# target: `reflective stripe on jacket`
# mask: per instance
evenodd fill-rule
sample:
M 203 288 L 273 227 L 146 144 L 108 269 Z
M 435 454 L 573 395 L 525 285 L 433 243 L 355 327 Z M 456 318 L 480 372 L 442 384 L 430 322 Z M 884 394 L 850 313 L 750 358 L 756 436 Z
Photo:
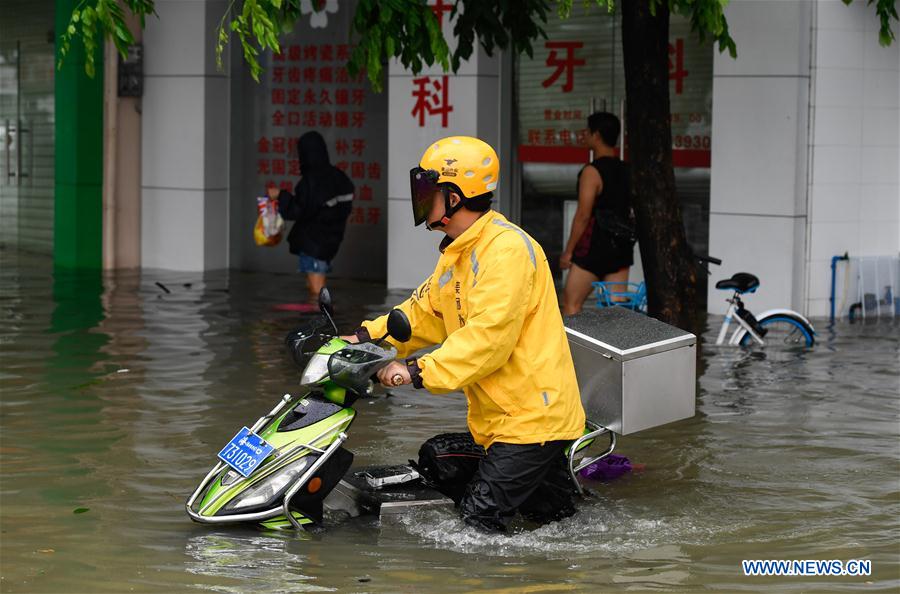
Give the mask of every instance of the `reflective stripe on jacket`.
M 408 315 L 414 332 L 408 343 L 393 342 L 402 358 L 428 345 L 441 344 L 439 348 L 418 359 L 424 386 L 431 392 L 440 393 L 463 389 L 468 401 L 468 427 L 477 442 L 487 448 L 495 441 L 522 444 L 576 438 L 583 434 L 585 422 L 573 364 L 549 267 L 541 245 L 501 215 L 491 210 L 445 248 L 431 277 L 413 292 L 412 296 L 397 307 Z M 387 315 L 362 324 L 373 337 L 385 335 Z

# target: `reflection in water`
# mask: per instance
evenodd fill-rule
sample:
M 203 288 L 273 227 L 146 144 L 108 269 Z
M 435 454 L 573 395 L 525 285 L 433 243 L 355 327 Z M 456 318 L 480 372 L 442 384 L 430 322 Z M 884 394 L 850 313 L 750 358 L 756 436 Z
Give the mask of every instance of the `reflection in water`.
M 710 331 L 700 346 L 698 412 L 694 418 L 620 439 L 619 451 L 648 466 L 645 472 L 595 487 L 597 493 L 573 519 L 506 537 L 481 535 L 465 528 L 450 510 L 421 512 L 382 526 L 373 519 L 337 520 L 320 534 L 213 528 L 191 524 L 183 509 L 185 499 L 213 463 L 216 450 L 240 427 L 269 409 L 282 393 L 296 391 L 299 372 L 283 351 L 282 336 L 302 320 L 298 314 L 273 311 L 273 304 L 296 301 L 304 286 L 297 276 L 233 272 L 193 275 L 172 273 L 56 274 L 41 260 L 0 250 L 0 380 L 3 386 L 0 401 L 0 590 L 5 592 L 246 591 L 434 592 L 455 591 L 753 590 L 774 584 L 810 591 L 856 587 L 896 591 L 900 586 L 897 542 L 900 532 L 898 331 L 892 324 L 836 325 L 815 349 L 773 353 L 714 347 Z M 458 395 L 436 396 L 403 388 L 386 397 L 361 400 L 348 443 L 359 464 L 402 462 L 415 456 L 421 442 L 434 433 L 464 429 L 465 401 Z M 792 579 L 788 582 L 743 578 L 738 566 L 744 558 L 872 559 L 875 575 L 866 579 Z M 407 291 L 386 293 L 378 286 L 337 281 L 332 286 L 341 329 L 348 329 L 406 297 Z
M 301 568 L 308 562 L 309 556 L 295 552 L 298 547 L 290 545 L 300 542 L 310 542 L 312 538 L 305 534 L 268 535 L 264 534 L 243 534 L 238 532 L 205 534 L 188 538 L 184 552 L 191 558 L 185 564 L 185 570 L 191 574 L 215 578 L 216 585 L 198 583 L 195 587 L 224 592 L 245 592 L 248 584 L 253 584 L 254 591 L 288 592 L 310 592 L 331 590 L 309 583 L 311 578 L 300 573 L 286 571 L 286 568 Z

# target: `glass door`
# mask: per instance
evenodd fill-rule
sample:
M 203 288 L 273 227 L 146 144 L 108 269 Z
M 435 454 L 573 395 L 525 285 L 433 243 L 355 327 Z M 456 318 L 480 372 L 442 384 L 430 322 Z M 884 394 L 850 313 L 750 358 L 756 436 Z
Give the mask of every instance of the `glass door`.
M 595 111 L 608 111 L 619 117 L 624 131 L 619 145 L 624 147 L 627 162 L 627 128 L 625 120 L 625 85 L 621 43 L 621 15 L 576 4 L 569 19 L 559 19 L 555 14 L 549 15 L 546 28 L 547 39 L 535 42 L 533 59 L 523 55 L 515 63 L 515 87 L 520 187 L 518 219 L 523 228 L 542 244 L 555 276 L 561 279 L 558 263 L 577 203 L 577 177 L 580 169 L 593 158 L 583 142 L 588 116 Z M 706 253 L 708 229 L 710 130 L 712 78 L 712 46 L 700 44 L 690 32 L 690 21 L 673 15 L 670 24 L 669 65 L 670 97 L 672 109 L 673 155 L 677 186 L 689 242 L 698 253 Z M 640 259 L 636 256 L 630 280 L 641 281 Z
M 53 30 L 54 4 L 53 0 L 5 0 L 0 16 L 0 245 L 51 255 L 53 246 L 54 138 L 54 83 L 55 35 Z

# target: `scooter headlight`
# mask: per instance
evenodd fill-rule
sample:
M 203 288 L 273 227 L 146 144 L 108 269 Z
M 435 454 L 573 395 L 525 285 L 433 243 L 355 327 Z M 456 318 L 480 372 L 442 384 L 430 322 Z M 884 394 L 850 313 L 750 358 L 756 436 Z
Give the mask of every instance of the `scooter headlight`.
M 304 457 L 272 475 L 262 480 L 262 482 L 248 489 L 224 506 L 225 510 L 232 511 L 262 505 L 274 499 L 306 469 L 309 462 L 308 457 Z
M 328 362 L 330 355 L 318 353 L 312 356 L 303 373 L 301 380 L 301 385 L 310 385 L 319 383 L 328 376 Z

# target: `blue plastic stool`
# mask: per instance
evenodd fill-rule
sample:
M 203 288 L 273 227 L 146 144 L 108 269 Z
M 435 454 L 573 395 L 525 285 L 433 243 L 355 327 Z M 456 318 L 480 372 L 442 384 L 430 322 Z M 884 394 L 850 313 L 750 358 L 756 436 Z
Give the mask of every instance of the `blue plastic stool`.
M 639 283 L 623 282 L 596 282 L 592 284 L 596 292 L 596 307 L 605 307 L 616 306 L 625 307 L 634 311 L 645 312 L 646 310 L 647 299 L 646 286 L 644 282 Z

